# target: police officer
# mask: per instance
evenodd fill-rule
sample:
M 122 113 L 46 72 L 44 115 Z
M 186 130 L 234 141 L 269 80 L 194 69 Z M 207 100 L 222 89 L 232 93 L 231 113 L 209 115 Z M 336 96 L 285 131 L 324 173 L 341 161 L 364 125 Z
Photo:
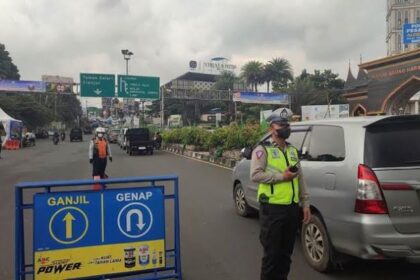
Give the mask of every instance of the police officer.
M 92 177 L 98 176 L 102 179 L 105 178 L 105 171 L 107 163 L 107 156 L 112 163 L 112 156 L 110 146 L 108 142 L 105 138 L 105 129 L 101 127 L 98 127 L 95 132 L 95 137 L 90 141 L 89 152 L 89 161 L 93 166 L 93 170 Z
M 285 140 L 290 136 L 289 114 L 282 111 L 281 117 L 278 113 L 269 117 L 269 131 L 273 140 L 271 145 L 260 145 L 253 151 L 251 165 L 251 180 L 259 183 L 258 194 L 258 199 L 260 203 L 260 221 L 261 225 L 260 238 L 264 253 L 262 260 L 261 275 L 261 280 L 286 280 L 289 273 L 294 244 L 297 233 L 301 208 L 299 202 L 303 208 L 303 222 L 308 223 L 311 217 L 309 198 L 303 178 L 303 174 L 299 164 L 298 150 Z

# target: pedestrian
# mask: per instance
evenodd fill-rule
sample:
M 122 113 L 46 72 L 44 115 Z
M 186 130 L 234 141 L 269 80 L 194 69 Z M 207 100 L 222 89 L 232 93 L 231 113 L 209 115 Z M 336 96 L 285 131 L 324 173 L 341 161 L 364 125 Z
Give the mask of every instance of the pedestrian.
M 105 170 L 107 165 L 107 157 L 112 163 L 112 157 L 111 150 L 110 146 L 108 142 L 105 138 L 105 129 L 101 127 L 98 127 L 95 132 L 95 137 L 90 141 L 89 152 L 89 161 L 93 167 L 92 177 L 98 176 L 102 179 L 106 178 Z
M 289 116 L 282 111 L 281 115 L 272 115 L 269 119 L 269 129 L 272 139 L 272 144 L 268 145 L 261 144 L 253 150 L 251 165 L 251 180 L 258 183 L 258 200 L 260 204 L 260 222 L 261 226 L 260 239 L 263 249 L 263 253 L 260 280 L 286 280 L 290 269 L 292 255 L 298 228 L 300 224 L 301 211 L 300 203 L 303 208 L 303 222 L 308 223 L 311 217 L 309 199 L 299 161 L 298 150 L 285 140 L 290 136 L 291 131 L 289 121 Z
M 158 151 L 161 147 L 162 141 L 162 137 L 160 133 L 161 132 L 157 132 L 155 136 L 155 146 L 157 150 L 158 148 Z
M 7 136 L 6 135 L 5 129 L 2 122 L 0 120 L 0 160 L 1 158 L 1 154 L 3 142 L 3 137 Z

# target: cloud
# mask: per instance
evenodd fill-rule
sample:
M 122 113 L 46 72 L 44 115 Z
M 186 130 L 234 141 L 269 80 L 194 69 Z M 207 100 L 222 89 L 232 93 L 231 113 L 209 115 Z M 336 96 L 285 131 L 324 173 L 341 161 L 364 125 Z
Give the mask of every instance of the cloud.
M 239 67 L 248 61 L 256 59 L 265 62 L 275 57 L 288 58 L 297 74 L 304 68 L 311 70 L 329 68 L 344 76 L 349 58 L 356 64 L 361 53 L 366 60 L 380 57 L 386 54 L 385 33 L 386 24 L 385 20 L 386 6 L 382 1 L 348 0 L 276 0 L 257 1 L 251 0 L 181 0 L 177 1 L 97 0 L 52 1 L 48 0 L 1 0 L 0 39 L 5 45 L 20 70 L 22 79 L 39 80 L 43 74 L 70 76 L 79 81 L 79 72 L 125 73 L 125 62 L 119 50 L 129 48 L 134 54 L 130 62 L 130 73 L 140 75 L 157 75 L 165 82 L 186 72 L 189 59 L 208 59 L 215 56 L 230 57 Z

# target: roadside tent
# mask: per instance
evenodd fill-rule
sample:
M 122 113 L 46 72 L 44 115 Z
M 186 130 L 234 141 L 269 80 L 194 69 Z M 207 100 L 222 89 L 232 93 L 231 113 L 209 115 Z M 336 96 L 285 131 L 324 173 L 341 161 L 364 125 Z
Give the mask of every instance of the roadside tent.
M 0 108 L 0 121 L 3 125 L 5 129 L 6 135 L 6 137 L 3 137 L 3 144 L 8 140 L 15 139 L 20 140 L 23 125 L 22 121 L 14 119 L 6 113 Z

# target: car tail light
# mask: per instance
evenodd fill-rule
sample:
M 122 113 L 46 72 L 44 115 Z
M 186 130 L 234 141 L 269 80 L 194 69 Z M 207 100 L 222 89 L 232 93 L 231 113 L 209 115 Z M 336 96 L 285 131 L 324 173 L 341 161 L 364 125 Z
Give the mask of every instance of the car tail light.
M 373 170 L 371 170 L 367 165 L 360 164 L 358 167 L 358 183 L 356 200 L 355 207 L 355 212 L 365 214 L 387 214 L 388 212 L 387 208 L 380 186 L 380 184 Z

